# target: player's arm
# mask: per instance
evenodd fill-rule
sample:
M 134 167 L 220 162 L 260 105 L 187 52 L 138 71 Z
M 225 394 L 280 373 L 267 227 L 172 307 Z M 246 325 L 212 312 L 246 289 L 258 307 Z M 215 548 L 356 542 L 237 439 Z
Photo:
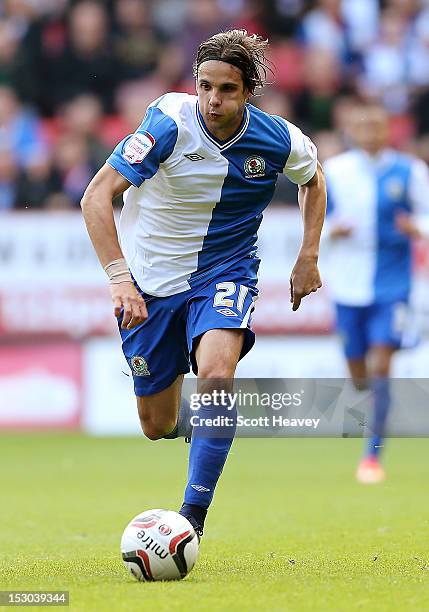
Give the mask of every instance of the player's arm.
M 298 197 L 304 224 L 304 231 L 302 244 L 290 278 L 290 298 L 294 311 L 298 309 L 302 298 L 321 287 L 320 275 L 317 266 L 321 233 L 326 211 L 326 188 L 323 170 L 317 159 L 317 150 L 314 144 L 298 127 L 282 119 L 286 125 L 290 149 L 283 172 L 290 180 L 299 186 Z
M 130 329 L 143 322 L 148 317 L 145 302 L 136 289 L 133 282 L 120 247 L 113 212 L 112 200 L 130 187 L 131 183 L 108 164 L 105 164 L 94 177 L 88 186 L 81 201 L 81 205 L 86 226 L 93 245 L 101 264 L 108 274 L 110 281 L 110 288 L 116 318 L 120 315 L 121 308 L 125 309 L 121 327 Z
M 412 238 L 420 238 L 429 239 L 429 203 L 428 199 L 429 185 L 429 169 L 425 162 L 419 159 L 415 159 L 411 168 L 408 197 L 411 205 L 412 213 L 398 213 L 395 219 L 395 225 L 400 232 Z
M 326 211 L 326 187 L 322 166 L 317 162 L 317 168 L 313 177 L 306 183 L 299 186 L 298 199 L 303 218 L 304 228 L 302 244 L 290 278 L 291 300 L 294 311 L 298 309 L 302 298 L 319 289 L 322 285 L 317 264 L 318 260 L 321 233 Z
M 337 210 L 339 202 L 336 201 L 334 194 L 334 186 L 336 182 L 336 174 L 332 172 L 336 163 L 336 158 L 331 158 L 324 163 L 324 172 L 327 194 L 327 203 L 326 216 L 324 230 L 322 234 L 322 238 L 333 240 L 349 238 L 353 233 L 354 229 L 353 224 L 346 219 L 341 213 L 341 209 Z

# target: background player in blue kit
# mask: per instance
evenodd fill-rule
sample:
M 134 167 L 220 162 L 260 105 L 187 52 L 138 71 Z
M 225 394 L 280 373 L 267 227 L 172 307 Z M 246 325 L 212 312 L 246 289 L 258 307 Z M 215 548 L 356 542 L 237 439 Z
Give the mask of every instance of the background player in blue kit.
M 124 352 L 132 370 L 140 420 L 144 434 L 152 440 L 177 435 L 182 382 L 191 365 L 198 376 L 198 392 L 207 393 L 222 388 L 229 392 L 238 360 L 250 350 L 255 340 L 249 325 L 257 291 L 258 260 L 255 245 L 262 214 L 272 197 L 278 173 L 283 173 L 298 185 L 304 224 L 302 245 L 290 279 L 292 308 L 296 311 L 302 298 L 322 286 L 317 266 L 320 235 L 324 217 L 326 198 L 324 179 L 313 143 L 295 126 L 281 117 L 270 115 L 249 104 L 249 97 L 265 82 L 267 41 L 239 29 L 217 34 L 199 46 L 194 68 L 198 96 L 169 92 L 151 104 L 138 130 L 120 143 L 87 188 L 81 204 L 94 249 L 109 277 L 115 313 L 119 318 Z M 181 511 L 201 535 L 207 510 L 234 436 L 232 431 L 193 433 L 189 462 L 189 478 Z M 118 238 L 112 212 L 112 198 L 125 191 Z M 200 408 L 200 416 L 215 414 L 215 406 Z
M 429 213 L 429 174 L 426 164 L 420 160 L 388 148 L 388 117 L 384 108 L 377 103 L 357 104 L 351 116 L 351 136 L 357 148 L 332 158 L 324 164 L 328 191 L 328 206 L 327 229 L 331 239 L 329 264 L 326 273 L 332 296 L 336 303 L 337 327 L 343 342 L 350 372 L 356 388 L 365 388 L 368 383 L 372 385 L 374 406 L 370 437 L 365 455 L 356 471 L 358 480 L 365 483 L 381 482 L 384 478 L 384 471 L 379 460 L 390 402 L 389 377 L 392 356 L 403 344 L 404 334 L 407 330 L 407 311 L 410 293 L 412 263 L 411 240 L 421 234 L 415 215 Z

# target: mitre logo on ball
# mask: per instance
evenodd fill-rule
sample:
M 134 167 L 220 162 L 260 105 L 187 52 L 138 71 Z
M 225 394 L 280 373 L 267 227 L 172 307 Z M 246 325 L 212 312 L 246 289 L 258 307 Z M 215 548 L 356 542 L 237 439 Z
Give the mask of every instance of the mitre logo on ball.
M 153 581 L 180 580 L 186 577 L 194 566 L 199 554 L 199 539 L 191 523 L 183 516 L 176 512 L 162 509 L 157 509 L 144 512 L 134 517 L 124 530 L 121 541 L 121 552 L 124 565 L 133 577 L 140 581 Z
M 256 155 L 249 157 L 245 160 L 244 164 L 244 168 L 245 178 L 254 178 L 261 177 L 265 176 L 265 160 L 260 156 Z

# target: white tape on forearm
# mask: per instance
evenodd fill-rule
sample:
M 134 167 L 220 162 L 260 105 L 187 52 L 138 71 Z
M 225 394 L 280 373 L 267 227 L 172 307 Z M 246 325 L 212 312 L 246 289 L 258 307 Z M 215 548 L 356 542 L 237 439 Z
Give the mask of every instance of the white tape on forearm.
M 132 282 L 132 278 L 130 273 L 126 262 L 124 258 L 120 258 L 112 261 L 104 267 L 104 269 L 109 278 L 111 284 L 117 284 L 123 282 Z

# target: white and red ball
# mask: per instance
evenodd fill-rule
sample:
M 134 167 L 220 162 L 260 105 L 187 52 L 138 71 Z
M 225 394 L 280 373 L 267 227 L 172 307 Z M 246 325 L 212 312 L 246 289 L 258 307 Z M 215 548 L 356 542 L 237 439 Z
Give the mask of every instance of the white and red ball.
M 192 569 L 197 559 L 199 551 L 199 540 L 192 526 L 186 518 L 174 511 L 161 509 L 154 509 L 142 513 L 133 518 L 125 529 L 121 541 L 122 558 L 126 567 L 137 580 L 144 581 L 179 580 L 185 577 Z

